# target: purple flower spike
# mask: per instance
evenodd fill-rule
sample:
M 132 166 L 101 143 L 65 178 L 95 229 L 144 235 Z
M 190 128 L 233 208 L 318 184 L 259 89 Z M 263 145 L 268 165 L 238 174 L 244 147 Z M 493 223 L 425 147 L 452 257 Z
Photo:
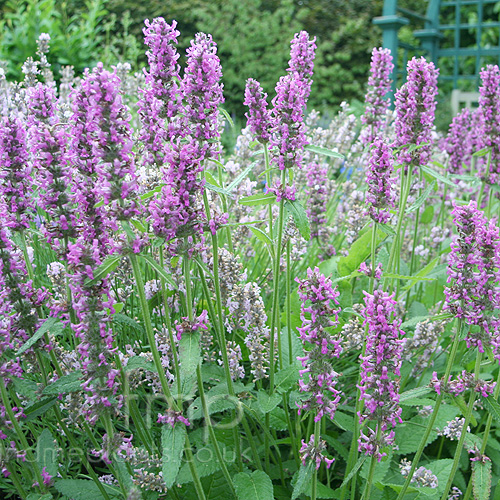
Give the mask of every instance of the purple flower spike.
M 500 169 L 500 70 L 497 65 L 490 65 L 482 69 L 480 73 L 482 84 L 480 88 L 479 107 L 483 123 L 483 142 L 482 147 L 492 147 L 491 155 L 490 172 L 484 172 L 484 176 L 490 183 L 497 183 L 499 179 Z
M 427 62 L 423 57 L 419 59 L 415 58 L 408 62 L 407 70 L 408 72 L 407 81 L 396 93 L 395 99 L 396 107 L 396 117 L 395 126 L 396 136 L 395 147 L 403 147 L 399 155 L 398 161 L 408 164 L 412 163 L 414 167 L 420 165 L 426 165 L 430 159 L 432 143 L 432 129 L 434 121 L 436 104 L 435 98 L 438 92 L 437 83 L 438 71 L 432 62 Z M 427 144 L 409 154 L 407 145 L 416 145 Z
M 376 222 L 384 224 L 388 222 L 390 215 L 387 208 L 395 208 L 395 197 L 391 175 L 393 171 L 393 161 L 391 149 L 383 139 L 377 138 L 373 144 L 369 161 L 369 168 L 367 174 L 368 192 L 367 190 L 366 201 L 370 206 L 368 212 L 371 218 Z
M 315 36 L 311 41 L 309 38 L 309 34 L 305 31 L 301 31 L 300 33 L 296 34 L 291 42 L 290 58 L 288 71 L 296 74 L 299 79 L 305 82 L 308 86 L 305 92 L 305 100 L 307 100 L 309 96 L 311 87 L 314 65 L 315 51 L 317 47 L 315 43 L 316 39 Z
M 386 123 L 385 117 L 389 108 L 390 100 L 385 98 L 387 94 L 390 90 L 392 81 L 390 77 L 394 67 L 391 53 L 389 49 L 373 48 L 370 70 L 370 75 L 368 81 L 368 89 L 365 98 L 366 109 L 364 114 L 361 119 L 366 128 L 362 132 L 361 139 L 365 145 L 372 143 L 376 137 L 383 133 Z
M 247 120 L 247 124 L 250 128 L 251 132 L 255 135 L 258 141 L 262 143 L 267 143 L 270 138 L 270 134 L 271 120 L 270 111 L 267 106 L 267 94 L 263 92 L 262 88 L 256 80 L 249 78 L 246 83 L 244 104 L 249 107 L 249 113 L 245 114 Z
M 307 399 L 303 399 L 299 405 L 299 415 L 303 411 L 314 410 L 316 414 L 314 420 L 319 421 L 326 412 L 332 420 L 339 402 L 341 393 L 336 388 L 338 375 L 331 367 L 331 359 L 340 355 L 342 349 L 339 338 L 331 334 L 327 329 L 338 326 L 338 309 L 331 307 L 331 301 L 337 305 L 339 292 L 332 287 L 331 278 L 327 278 L 321 274 L 318 268 L 313 269 L 309 268 L 307 272 L 308 278 L 304 280 L 295 279 L 299 284 L 298 293 L 302 302 L 301 313 L 302 327 L 298 329 L 301 339 L 305 345 L 310 344 L 310 349 L 305 352 L 305 356 L 300 358 L 303 368 L 300 372 L 299 391 L 311 393 Z M 311 318 L 307 319 L 304 314 L 310 314 Z M 306 301 L 310 301 L 311 305 L 306 307 Z
M 361 433 L 359 441 L 359 450 L 371 455 L 376 455 L 379 461 L 382 457 L 381 447 L 393 444 L 393 430 L 387 432 L 388 428 L 402 422 L 400 416 L 402 411 L 399 405 L 398 384 L 397 378 L 400 374 L 402 347 L 402 341 L 399 337 L 404 334 L 400 328 L 401 320 L 394 318 L 396 302 L 393 296 L 381 290 L 375 290 L 372 296 L 365 291 L 365 306 L 361 312 L 365 319 L 363 324 L 368 326 L 365 355 L 361 357 L 362 362 L 361 366 L 360 399 L 364 401 L 364 410 L 360 415 L 360 423 L 369 420 L 375 421 L 382 434 L 380 440 L 376 439 L 376 432 L 366 426 Z
M 472 148 L 473 144 L 470 136 L 472 121 L 472 114 L 470 110 L 465 108 L 456 116 L 452 120 L 447 137 L 447 150 L 449 157 L 448 169 L 451 174 L 464 174 L 464 164 L 469 168 L 471 161 L 471 154 L 474 152 Z

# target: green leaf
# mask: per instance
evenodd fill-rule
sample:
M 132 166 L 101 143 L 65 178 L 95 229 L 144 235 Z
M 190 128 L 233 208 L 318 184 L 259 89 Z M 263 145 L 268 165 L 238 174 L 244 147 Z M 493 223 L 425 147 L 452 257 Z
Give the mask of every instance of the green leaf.
M 389 225 L 388 224 L 384 224 L 378 223 L 377 226 L 381 231 L 388 235 L 392 235 L 392 236 L 396 234 L 394 229 Z
M 268 245 L 272 246 L 272 242 L 268 235 L 262 230 L 260 228 L 249 226 L 250 231 L 261 241 Z
M 406 280 L 410 280 L 418 282 L 419 281 L 432 281 L 436 278 L 427 278 L 419 276 L 418 275 L 414 276 L 403 275 L 391 273 L 384 274 L 385 279 L 386 278 L 397 279 Z
M 456 186 L 454 182 L 446 177 L 427 166 L 421 166 L 422 171 L 426 173 L 432 177 L 438 180 L 443 183 L 448 185 L 454 188 L 456 188 Z
M 139 231 L 143 233 L 145 233 L 147 232 L 147 228 L 146 227 L 140 220 L 134 219 L 130 219 L 130 223 Z
M 104 498 L 96 484 L 92 481 L 79 479 L 63 479 L 56 482 L 54 486 L 57 491 L 71 500 L 102 500 Z M 115 497 L 120 495 L 120 491 L 117 489 L 107 485 L 103 484 L 104 490 L 111 496 Z
M 281 401 L 281 396 L 276 393 L 269 395 L 266 391 L 262 389 L 257 394 L 257 404 L 261 411 L 265 414 L 271 412 Z
M 393 452 L 389 450 L 387 456 L 383 457 L 380 462 L 376 462 L 375 467 L 373 478 L 374 483 L 383 481 L 389 470 L 391 464 Z M 360 471 L 360 476 L 365 479 L 368 479 L 369 471 L 371 463 L 371 459 L 366 461 Z
M 241 172 L 238 175 L 226 188 L 227 192 L 230 193 L 244 180 L 253 169 L 255 166 L 257 162 L 253 162 Z
M 112 272 L 117 268 L 122 258 L 122 255 L 114 255 L 107 257 L 101 265 L 99 265 L 93 274 L 93 279 L 86 279 L 84 285 L 85 287 L 89 287 L 93 286 L 97 284 L 105 278 Z
M 230 127 L 234 129 L 235 126 L 233 121 L 231 117 L 227 111 L 224 108 L 220 107 L 218 109 L 224 116 L 228 122 L 230 126 Z
M 227 196 L 230 194 L 226 189 L 222 188 L 218 185 L 213 177 L 209 172 L 205 172 L 205 177 L 207 180 L 205 183 L 205 187 L 210 190 Z M 209 181 L 208 181 L 207 177 L 211 179 L 216 183 L 215 184 Z
M 430 463 L 425 465 L 425 468 L 429 469 L 436 476 L 438 480 L 438 486 L 437 490 L 439 494 L 439 496 L 443 494 L 444 490 L 452 469 L 453 463 L 453 459 L 442 459 Z
M 50 396 L 52 397 L 45 398 L 37 402 L 36 403 L 25 408 L 24 412 L 26 417 L 22 422 L 28 422 L 33 420 L 37 418 L 42 415 L 58 402 L 57 396 Z
M 64 330 L 64 326 L 58 318 L 48 318 L 37 330 L 31 338 L 17 351 L 16 355 L 20 355 L 33 346 L 45 333 L 49 332 L 54 335 L 58 335 Z
M 153 189 L 139 196 L 141 200 L 146 200 L 150 198 L 154 197 L 155 194 L 161 191 L 162 187 L 166 184 L 161 184 Z
M 182 457 L 186 435 L 186 429 L 185 425 L 177 423 L 173 428 L 168 423 L 162 426 L 161 444 L 162 446 L 162 467 L 163 479 L 167 488 L 171 488 L 174 484 L 182 463 Z
M 111 316 L 113 322 L 121 324 L 121 325 L 129 327 L 138 332 L 143 332 L 143 328 L 142 325 L 141 325 L 131 318 L 123 314 L 117 313 L 116 313 Z
M 207 444 L 198 450 L 194 456 L 194 464 L 200 478 L 206 477 L 221 469 L 220 462 L 216 459 L 216 454 L 211 444 Z M 188 463 L 184 463 L 182 466 L 176 479 L 176 483 L 183 484 L 189 483 L 193 481 L 191 471 Z
M 36 452 L 36 460 L 41 471 L 45 468 L 47 473 L 54 477 L 58 474 L 58 447 L 51 432 L 48 429 L 44 429 L 38 438 Z
M 299 369 L 297 365 L 291 365 L 277 372 L 275 376 L 275 387 L 277 392 L 281 394 L 290 390 L 290 389 L 298 384 L 299 373 Z
M 144 357 L 140 356 L 134 356 L 128 359 L 127 363 L 124 369 L 125 373 L 137 369 L 141 369 L 153 372 L 158 372 L 153 362 L 147 361 Z
M 172 280 L 171 276 L 155 259 L 148 255 L 142 255 L 142 254 L 138 256 L 142 259 L 162 277 L 165 281 L 167 283 L 176 290 L 177 286 L 173 280 Z
M 312 145 L 313 144 L 309 144 L 304 147 L 305 150 L 310 151 L 317 154 L 323 155 L 340 159 L 345 159 L 345 156 L 342 154 L 332 150 L 318 146 Z
M 425 209 L 420 218 L 422 224 L 427 224 L 433 221 L 434 215 L 435 210 L 433 205 L 428 205 Z
M 274 203 L 276 200 L 276 195 L 271 193 L 260 193 L 245 197 L 239 199 L 239 204 L 246 206 L 251 206 L 266 205 Z
M 179 342 L 179 357 L 181 361 L 180 368 L 180 376 L 183 383 L 184 384 L 190 383 L 196 376 L 196 370 L 198 365 L 201 361 L 200 338 L 200 333 L 196 331 L 192 333 L 185 333 Z
M 492 475 L 491 471 L 492 467 L 491 461 L 488 460 L 483 463 L 480 461 L 473 462 L 472 467 L 472 476 L 474 500 L 489 500 L 490 496 L 492 480 Z
M 53 498 L 53 496 L 49 493 L 45 494 L 39 493 L 30 493 L 26 498 L 26 500 L 52 500 Z
M 312 477 L 314 469 L 314 466 L 312 462 L 308 462 L 306 466 L 302 464 L 299 469 L 295 474 L 294 479 L 296 478 L 291 499 L 292 500 L 296 500 L 306 489 Z
M 480 399 L 488 411 L 497 422 L 500 422 L 500 406 L 498 402 L 491 396 L 488 396 L 490 397 Z
M 218 183 L 210 172 L 206 171 L 204 171 L 204 176 L 207 182 L 208 182 L 214 186 L 220 188 L 221 188 L 220 184 Z
M 47 386 L 43 389 L 42 394 L 49 395 L 56 395 L 62 393 L 78 392 L 81 388 L 81 380 L 82 372 L 78 370 L 71 373 L 63 376 L 51 384 Z
M 351 416 L 347 415 L 347 414 L 337 410 L 334 417 L 333 422 L 339 427 L 344 430 L 354 432 L 354 418 Z
M 274 496 L 273 485 L 271 480 L 265 472 L 258 470 L 251 473 L 242 472 L 235 475 L 233 481 L 236 491 L 238 500 L 273 500 Z
M 354 272 L 357 272 L 362 262 L 363 262 L 371 255 L 371 245 L 372 231 L 370 230 L 362 234 L 351 246 L 347 257 L 340 257 L 338 260 L 337 269 L 340 277 L 347 276 Z M 377 228 L 376 239 L 376 247 L 388 236 L 379 228 Z
M 491 151 L 491 147 L 485 147 L 487 148 L 483 148 L 476 152 L 471 155 L 474 157 L 480 157 L 485 156 Z
M 358 459 L 355 465 L 349 473 L 344 479 L 340 487 L 343 488 L 351 479 L 358 471 L 366 460 L 366 455 L 361 455 Z
M 307 241 L 309 241 L 311 236 L 309 219 L 304 208 L 298 200 L 291 201 L 286 199 L 285 203 L 285 207 L 289 213 L 293 218 L 298 229 L 302 237 Z
M 426 188 L 414 203 L 414 204 L 407 209 L 407 213 L 410 213 L 417 210 L 417 209 L 421 207 L 430 194 L 434 189 L 436 185 L 436 184 L 435 180 L 433 183 L 429 183 Z

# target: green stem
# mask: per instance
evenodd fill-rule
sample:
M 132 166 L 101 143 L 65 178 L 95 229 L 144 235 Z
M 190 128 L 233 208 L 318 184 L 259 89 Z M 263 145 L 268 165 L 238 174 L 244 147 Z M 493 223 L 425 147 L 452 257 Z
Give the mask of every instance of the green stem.
M 431 432 L 432 430 L 443 399 L 443 393 L 441 392 L 436 399 L 436 403 L 428 422 L 427 427 L 412 462 L 411 468 L 407 476 L 404 484 L 396 500 L 402 500 L 410 484 L 412 478 Z M 445 371 L 444 380 L 448 381 L 457 352 L 462 328 L 462 321 L 458 319 L 457 331 L 454 338 L 451 351 L 447 363 Z
M 264 147 L 265 169 L 266 173 L 266 186 L 268 190 L 271 186 L 271 178 L 269 170 L 269 151 L 266 143 L 263 145 Z M 273 233 L 273 221 L 272 204 L 268 205 L 269 229 L 269 236 L 272 242 L 274 238 Z
M 313 475 L 312 481 L 311 492 L 311 500 L 316 500 L 317 498 L 317 485 L 318 473 L 318 469 L 315 468 Z M 316 421 L 314 425 L 314 447 L 317 448 L 319 444 L 320 429 L 321 419 L 317 421 Z
M 289 238 L 286 245 L 286 260 L 287 264 L 286 275 L 286 321 L 288 344 L 288 354 L 289 352 L 288 361 L 291 366 L 293 363 L 292 335 L 291 312 L 291 283 L 292 279 L 291 272 L 291 244 Z
M 472 416 L 474 402 L 476 398 L 476 394 L 474 390 L 471 390 L 470 394 L 464 423 L 454 456 L 452 469 L 443 493 L 441 500 L 446 500 L 448 496 L 448 493 L 452 485 L 459 463 L 460 458 L 467 433 L 467 429 L 470 423 Z M 476 359 L 475 370 L 474 375 L 477 380 L 480 370 L 480 366 L 482 358 L 482 353 L 478 351 Z
M 375 452 L 371 458 L 370 467 L 368 476 L 364 492 L 362 496 L 362 500 L 369 500 L 372 488 L 375 468 L 377 461 L 377 457 Z M 381 432 L 380 424 L 378 424 L 377 429 L 376 442 L 380 442 Z
M 370 294 L 372 294 L 374 289 L 375 283 L 375 272 L 376 264 L 375 260 L 376 252 L 376 240 L 377 226 L 377 222 L 373 221 L 372 231 L 371 248 L 371 267 L 370 290 Z

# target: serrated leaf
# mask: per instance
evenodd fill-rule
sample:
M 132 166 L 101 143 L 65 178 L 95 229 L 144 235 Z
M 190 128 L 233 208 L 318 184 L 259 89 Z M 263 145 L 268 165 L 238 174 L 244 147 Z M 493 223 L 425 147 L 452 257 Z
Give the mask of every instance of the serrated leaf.
M 312 477 L 314 471 L 314 467 L 312 462 L 308 462 L 306 466 L 302 464 L 299 469 L 295 474 L 294 479 L 296 478 L 291 499 L 292 500 L 296 500 L 306 489 Z
M 123 314 L 117 313 L 116 313 L 112 315 L 112 321 L 130 327 L 136 331 L 141 332 L 143 332 L 143 328 L 142 325 L 141 325 L 131 318 Z
M 82 372 L 78 370 L 71 373 L 63 376 L 43 389 L 42 394 L 49 395 L 55 395 L 63 393 L 67 393 L 79 391 L 81 388 L 81 380 Z
M 281 396 L 276 393 L 269 395 L 266 391 L 262 389 L 257 394 L 257 404 L 261 411 L 265 414 L 271 412 L 281 401 Z
M 58 335 L 64 330 L 64 326 L 58 318 L 48 318 L 37 330 L 31 338 L 17 351 L 16 356 L 20 355 L 33 346 L 45 333 L 49 332 L 54 335 Z
M 85 287 L 89 287 L 95 285 L 101 281 L 117 268 L 122 258 L 122 255 L 113 255 L 106 258 L 103 263 L 99 265 L 93 274 L 93 279 L 86 279 L 84 285 Z
M 358 459 L 356 463 L 352 469 L 349 473 L 344 479 L 341 485 L 342 489 L 352 478 L 358 471 L 362 466 L 366 460 L 366 455 L 361 455 Z
M 196 331 L 192 333 L 185 333 L 179 342 L 180 373 L 181 379 L 184 384 L 191 382 L 196 375 L 196 370 L 198 365 L 201 361 L 200 338 L 200 333 Z
M 491 396 L 488 396 L 490 397 L 480 399 L 488 411 L 497 422 L 500 422 L 500 406 L 498 402 Z
M 36 448 L 36 460 L 41 471 L 45 468 L 47 473 L 54 477 L 58 474 L 58 447 L 51 432 L 47 429 L 44 429 L 38 438 Z
M 194 456 L 194 463 L 199 477 L 202 478 L 208 476 L 221 469 L 219 461 L 216 458 L 215 452 L 211 444 L 207 444 L 198 450 Z M 192 475 L 188 463 L 184 463 L 181 468 L 177 477 L 176 482 L 180 484 L 185 484 L 193 481 Z
M 158 372 L 153 362 L 147 361 L 144 357 L 140 356 L 135 356 L 128 359 L 127 363 L 124 369 L 125 373 L 137 369 L 141 369 L 153 372 Z
M 98 487 L 93 481 L 78 479 L 63 479 L 55 482 L 54 486 L 57 491 L 68 498 L 70 500 L 100 500 L 104 498 Z M 120 495 L 120 490 L 104 484 L 102 486 L 108 495 L 115 497 Z
M 177 422 L 173 428 L 170 424 L 163 425 L 161 438 L 162 450 L 162 467 L 163 479 L 167 488 L 171 488 L 174 484 L 182 463 L 182 456 L 186 435 L 186 426 Z
M 490 497 L 492 478 L 491 470 L 492 466 L 491 461 L 487 460 L 483 463 L 479 460 L 472 463 L 472 476 L 474 500 L 489 500 Z
M 323 155 L 340 159 L 345 159 L 344 155 L 340 153 L 323 147 L 317 146 L 310 144 L 309 144 L 304 147 L 305 150 L 310 151 L 316 154 Z
M 417 388 L 411 389 L 400 394 L 399 399 L 400 402 L 407 400 L 412 399 L 418 398 L 431 392 L 431 388 L 427 387 L 419 387 Z
M 142 255 L 142 254 L 138 256 L 142 259 L 153 269 L 174 289 L 177 290 L 177 286 L 173 280 L 172 280 L 171 276 L 155 259 L 148 255 Z
M 423 172 L 427 173 L 427 174 L 443 183 L 455 188 L 457 187 L 453 181 L 427 166 L 425 166 L 425 165 L 420 167 Z
M 273 500 L 274 496 L 273 485 L 271 480 L 265 472 L 258 470 L 251 473 L 243 472 L 239 473 L 234 476 L 233 481 L 236 491 L 238 500 Z
M 13 382 L 15 391 L 19 394 L 27 398 L 32 401 L 35 401 L 37 397 L 36 392 L 38 388 L 37 383 L 31 380 L 23 378 L 12 377 L 11 380 Z
M 433 183 L 429 183 L 425 189 L 422 193 L 413 204 L 407 209 L 407 213 L 410 213 L 420 208 L 428 197 L 431 192 L 435 188 L 436 184 L 435 180 Z
M 42 415 L 56 404 L 58 400 L 56 396 L 51 396 L 53 397 L 45 398 L 36 402 L 36 403 L 25 408 L 24 413 L 27 417 L 22 421 L 27 422 L 32 421 Z
M 440 496 L 444 491 L 445 487 L 452 470 L 453 463 L 453 459 L 442 459 L 430 463 L 425 465 L 425 468 L 429 469 L 438 479 L 438 485 L 437 490 Z
M 237 176 L 226 188 L 227 192 L 230 193 L 244 180 L 253 169 L 255 166 L 257 162 L 253 162 L 252 164 L 247 167 L 241 172 L 237 175 Z
M 276 195 L 271 193 L 260 193 L 245 197 L 239 199 L 239 204 L 246 206 L 255 206 L 273 204 L 276 200 Z
M 301 203 L 297 200 L 292 201 L 287 199 L 285 202 L 285 207 L 289 213 L 293 218 L 296 225 L 301 235 L 306 241 L 310 240 L 311 235 L 309 219 L 305 210 Z
M 277 372 L 275 376 L 275 388 L 277 392 L 281 394 L 289 390 L 298 384 L 299 373 L 299 369 L 297 365 L 291 365 Z

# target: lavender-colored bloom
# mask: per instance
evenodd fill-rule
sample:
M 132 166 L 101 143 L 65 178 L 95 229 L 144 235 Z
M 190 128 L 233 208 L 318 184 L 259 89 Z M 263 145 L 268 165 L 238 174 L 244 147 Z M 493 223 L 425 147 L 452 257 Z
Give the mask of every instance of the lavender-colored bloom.
M 290 58 L 288 71 L 294 73 L 298 79 L 304 82 L 305 87 L 304 98 L 306 102 L 310 94 L 314 65 L 315 51 L 317 47 L 315 43 L 316 39 L 315 36 L 311 41 L 309 38 L 309 34 L 305 31 L 301 31 L 300 33 L 296 34 L 291 42 Z
M 182 94 L 185 100 L 185 113 L 194 139 L 204 146 L 205 157 L 217 158 L 220 153 L 216 143 L 210 142 L 214 139 L 219 137 L 218 126 L 218 106 L 224 102 L 222 90 L 224 86 L 220 82 L 222 75 L 221 65 L 217 53 L 217 46 L 210 35 L 198 32 L 187 51 L 187 65 L 181 85 Z
M 39 190 L 39 206 L 48 213 L 50 220 L 43 225 L 42 229 L 49 243 L 58 246 L 58 240 L 75 236 L 75 216 L 69 200 L 68 187 L 71 177 L 71 168 L 67 165 L 68 157 L 67 153 L 68 133 L 65 127 L 59 124 L 60 118 L 57 116 L 55 90 L 52 86 L 41 85 L 40 83 L 28 90 L 28 143 L 32 158 L 33 167 L 37 173 L 36 180 Z
M 171 425 L 172 429 L 177 422 L 181 423 L 189 427 L 190 422 L 184 417 L 180 411 L 176 411 L 172 409 L 167 409 L 164 415 L 159 414 L 157 422 L 159 423 Z
M 385 117 L 390 104 L 390 100 L 385 98 L 387 94 L 390 90 L 392 81 L 390 77 L 394 67 L 391 54 L 390 49 L 374 48 L 372 54 L 369 79 L 367 92 L 365 96 L 365 103 L 366 107 L 365 112 L 361 119 L 363 124 L 366 125 L 361 134 L 362 143 L 366 145 L 372 143 L 376 137 L 383 133 L 386 123 Z
M 311 238 L 319 236 L 321 226 L 325 225 L 327 221 L 326 212 L 329 195 L 328 188 L 328 168 L 326 164 L 320 164 L 319 162 L 313 161 L 308 164 L 306 169 L 307 185 L 306 189 L 307 203 L 306 211 L 311 225 Z
M 498 229 L 493 221 L 489 221 L 477 207 L 475 201 L 471 201 L 468 206 L 455 206 L 452 212 L 458 232 L 451 245 L 451 251 L 448 262 L 448 283 L 452 285 L 445 288 L 446 306 L 456 317 L 462 318 L 470 325 L 477 325 L 481 327 L 479 331 L 468 331 L 466 338 L 468 347 L 477 346 L 482 353 L 485 346 L 493 346 L 496 358 L 500 359 L 500 319 L 492 313 L 500 306 L 500 289 L 498 285 L 500 278 L 500 237 Z
M 423 57 L 419 59 L 414 58 L 408 62 L 407 71 L 407 81 L 396 93 L 395 99 L 396 113 L 395 129 L 396 135 L 395 147 L 403 147 L 397 159 L 401 162 L 415 166 L 426 165 L 430 159 L 432 143 L 432 129 L 435 115 L 438 71 L 432 62 L 427 62 Z M 416 145 L 427 144 L 409 154 L 408 145 Z
M 326 441 L 319 439 L 318 441 L 318 445 L 314 445 L 315 437 L 313 433 L 310 438 L 307 444 L 303 439 L 301 442 L 301 447 L 299 451 L 301 459 L 303 465 L 306 465 L 306 461 L 310 461 L 314 463 L 316 470 L 320 467 L 322 462 L 325 462 L 327 468 L 330 468 L 335 459 L 330 459 L 324 456 L 322 452 L 326 449 Z
M 480 73 L 482 84 L 480 88 L 479 107 L 483 123 L 482 137 L 483 141 L 482 147 L 491 147 L 491 160 L 489 172 L 484 172 L 483 176 L 488 182 L 495 183 L 499 181 L 498 177 L 500 173 L 500 70 L 497 65 L 490 65 L 482 69 Z
M 270 138 L 271 116 L 267 101 L 267 94 L 263 92 L 259 82 L 251 78 L 249 78 L 246 83 L 244 104 L 249 107 L 249 113 L 245 114 L 247 120 L 247 124 L 250 128 L 251 132 L 255 135 L 257 140 L 262 143 L 267 143 Z
M 19 116 L 10 115 L 0 119 L 0 195 L 2 203 L 1 207 L 3 222 L 8 227 L 15 231 L 23 231 L 29 227 L 29 212 L 34 209 L 33 202 L 31 168 L 28 161 L 28 150 L 26 142 L 26 125 Z
M 359 450 L 371 455 L 377 456 L 379 461 L 382 457 L 381 448 L 385 445 L 392 445 L 394 438 L 394 433 L 392 429 L 388 432 L 389 427 L 395 427 L 398 422 L 402 422 L 398 391 L 398 379 L 400 375 L 402 344 L 400 337 L 404 332 L 400 329 L 401 320 L 395 316 L 396 310 L 394 296 L 380 290 L 375 290 L 372 296 L 365 291 L 365 306 L 362 311 L 364 325 L 368 327 L 365 355 L 361 357 L 362 362 L 361 366 L 360 399 L 364 401 L 364 410 L 360 415 L 360 421 L 373 420 L 381 434 L 380 441 L 377 441 L 376 432 L 366 426 L 361 432 L 359 443 Z
M 310 344 L 310 349 L 305 352 L 305 357 L 297 358 L 301 361 L 303 368 L 300 372 L 299 391 L 310 393 L 308 399 L 303 399 L 299 405 L 299 412 L 313 410 L 315 414 L 314 420 L 319 421 L 326 412 L 332 420 L 340 400 L 340 392 L 336 388 L 338 375 L 331 367 L 331 359 L 339 356 L 342 350 L 340 339 L 329 332 L 330 327 L 337 327 L 339 310 L 332 307 L 331 301 L 338 306 L 337 298 L 340 293 L 332 287 L 331 278 L 327 278 L 317 269 L 308 268 L 306 280 L 295 279 L 299 283 L 298 294 L 301 301 L 301 318 L 303 326 L 298 329 L 301 339 L 305 345 Z M 305 314 L 311 314 L 310 320 L 306 318 Z M 311 305 L 306 306 L 307 301 L 311 301 Z
M 376 138 L 372 147 L 369 162 L 369 168 L 367 174 L 368 191 L 366 197 L 366 202 L 370 204 L 368 212 L 371 218 L 376 222 L 384 224 L 388 222 L 390 215 L 386 208 L 395 206 L 395 198 L 392 186 L 393 182 L 391 176 L 393 169 L 393 161 L 391 149 L 382 138 Z
M 470 168 L 471 155 L 474 151 L 472 149 L 472 142 L 470 139 L 472 115 L 469 109 L 465 108 L 458 115 L 454 117 L 450 125 L 448 134 L 446 140 L 446 149 L 449 155 L 448 169 L 451 174 L 461 174 L 465 173 L 464 164 Z

